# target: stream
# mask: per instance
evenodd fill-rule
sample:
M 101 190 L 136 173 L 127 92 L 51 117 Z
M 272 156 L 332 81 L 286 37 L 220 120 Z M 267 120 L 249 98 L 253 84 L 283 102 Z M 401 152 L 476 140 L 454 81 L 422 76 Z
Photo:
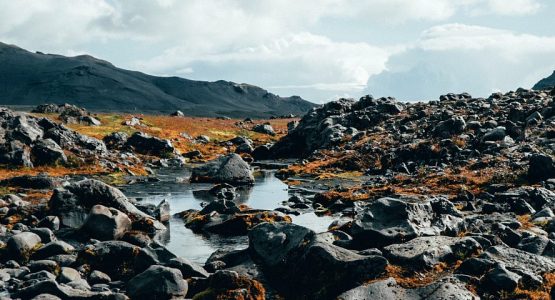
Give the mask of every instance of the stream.
M 169 202 L 172 216 L 168 225 L 169 231 L 161 240 L 170 251 L 177 255 L 188 259 L 202 265 L 210 255 L 218 249 L 225 250 L 245 249 L 248 245 L 248 238 L 244 236 L 238 236 L 228 237 L 215 234 L 209 235 L 196 234 L 186 227 L 180 218 L 172 215 L 188 209 L 201 209 L 201 203 L 211 201 L 204 193 L 198 191 L 211 189 L 212 184 L 192 184 L 183 179 L 190 176 L 190 169 L 158 169 L 157 178 L 161 181 L 153 182 L 139 182 L 119 187 L 128 197 L 142 203 L 158 204 L 165 199 Z M 281 206 L 281 203 L 289 198 L 288 186 L 274 176 L 275 171 L 269 170 L 262 170 L 255 173 L 255 185 L 249 188 L 242 188 L 237 190 L 239 197 L 233 201 L 238 204 L 246 204 L 253 209 L 275 209 Z M 330 223 L 335 219 L 331 216 L 318 216 L 313 213 L 306 213 L 298 216 L 290 215 L 294 223 L 311 229 L 317 232 L 326 231 Z

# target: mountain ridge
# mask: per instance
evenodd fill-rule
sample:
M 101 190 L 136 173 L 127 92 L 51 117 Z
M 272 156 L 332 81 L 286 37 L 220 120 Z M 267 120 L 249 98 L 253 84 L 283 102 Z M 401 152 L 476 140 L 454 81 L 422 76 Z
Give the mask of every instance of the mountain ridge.
M 88 55 L 82 55 L 71 57 L 55 54 L 34 53 L 13 45 L 0 43 L 0 102 L 5 105 L 35 105 L 47 103 L 68 103 L 78 105 L 91 110 L 101 111 L 166 113 L 181 109 L 185 114 L 193 116 L 267 117 L 291 114 L 301 115 L 316 105 L 297 96 L 281 97 L 257 86 L 221 80 L 212 82 L 198 81 L 177 77 L 161 77 L 119 68 L 107 61 Z
M 537 90 L 545 90 L 555 88 L 555 71 L 553 71 L 553 73 L 549 76 L 542 79 L 534 85 L 532 89 Z

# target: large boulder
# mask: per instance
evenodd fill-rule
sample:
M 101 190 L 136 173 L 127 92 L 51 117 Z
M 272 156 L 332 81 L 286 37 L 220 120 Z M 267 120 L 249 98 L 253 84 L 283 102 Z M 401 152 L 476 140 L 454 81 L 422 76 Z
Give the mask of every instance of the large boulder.
M 130 279 L 127 285 L 127 294 L 133 299 L 170 299 L 176 297 L 183 297 L 187 294 L 188 286 L 187 282 L 183 278 L 181 272 L 177 269 L 157 265 L 153 265 L 143 272 Z
M 168 140 L 157 138 L 141 132 L 136 132 L 127 139 L 126 144 L 127 145 L 133 148 L 135 152 L 143 154 L 158 156 L 166 156 L 171 154 L 174 152 L 174 148 L 170 141 Z
M 392 198 L 380 198 L 365 208 L 365 210 L 357 215 L 351 226 L 351 232 L 355 241 L 361 248 L 370 247 L 380 247 L 391 244 L 410 240 L 418 236 L 427 235 L 436 235 L 440 233 L 440 229 L 433 225 L 433 221 L 434 213 L 430 202 L 411 201 Z
M 428 285 L 412 289 L 403 288 L 392 278 L 375 282 L 357 287 L 341 294 L 336 298 L 342 300 L 370 300 L 374 299 L 387 300 L 409 300 L 418 299 L 441 300 L 449 299 L 456 300 L 478 300 L 479 298 L 466 288 L 464 283 L 453 277 L 448 277 Z
M 247 185 L 252 185 L 254 182 L 254 177 L 249 165 L 237 154 L 229 154 L 209 162 L 201 166 L 194 168 L 190 180 L 192 182 L 228 183 L 230 184 Z
M 249 233 L 249 250 L 254 260 L 262 265 L 264 272 L 278 289 L 287 296 L 314 298 L 330 298 L 350 288 L 354 287 L 357 283 L 372 279 L 383 273 L 387 264 L 387 260 L 380 256 L 364 256 L 343 248 L 333 245 L 323 238 L 318 237 L 313 231 L 294 224 L 262 223 L 252 229 Z
M 11 256 L 19 260 L 25 260 L 29 258 L 33 251 L 37 249 L 41 242 L 41 238 L 37 234 L 30 232 L 23 232 L 15 235 L 9 238 L 7 242 L 7 247 L 9 252 Z
M 117 209 L 106 207 L 102 205 L 94 205 L 91 209 L 89 214 L 82 228 L 85 231 L 92 237 L 99 240 L 112 240 L 121 238 L 127 231 L 131 229 L 131 221 L 127 215 Z
M 74 228 L 80 228 L 85 222 L 92 207 L 98 204 L 116 209 L 127 215 L 133 222 L 143 224 L 140 226 L 148 226 L 148 228 L 140 228 L 153 233 L 157 231 L 166 229 L 164 225 L 147 214 L 143 212 L 133 205 L 121 191 L 100 181 L 91 179 L 88 179 L 73 183 L 63 189 L 55 189 L 53 194 L 49 202 L 51 213 L 60 217 L 62 225 Z

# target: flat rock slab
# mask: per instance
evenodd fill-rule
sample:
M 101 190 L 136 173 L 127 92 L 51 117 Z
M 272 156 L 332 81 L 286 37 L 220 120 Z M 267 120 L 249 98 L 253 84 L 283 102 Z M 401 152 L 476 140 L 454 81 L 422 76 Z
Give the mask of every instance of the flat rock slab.
M 417 299 L 438 300 L 443 300 L 447 299 L 454 300 L 477 300 L 479 297 L 471 293 L 460 280 L 453 277 L 449 277 L 423 287 L 412 289 L 407 289 L 402 287 L 392 278 L 357 287 L 345 292 L 337 297 L 341 300 L 371 300 L 375 299 L 386 300 L 413 300 Z
M 540 275 L 544 273 L 555 271 L 555 260 L 552 258 L 538 255 L 512 248 L 501 246 L 494 246 L 487 249 L 488 250 L 479 257 L 490 259 L 498 262 L 502 262 L 508 269 L 517 273 L 527 273 L 532 272 L 533 274 Z
M 462 237 L 432 236 L 430 237 L 419 237 L 402 244 L 394 244 L 383 248 L 384 255 L 393 263 L 398 263 L 412 267 L 419 268 L 431 267 L 436 264 L 441 262 L 445 262 L 458 259 L 462 259 L 474 253 L 481 248 L 480 244 L 471 237 Z

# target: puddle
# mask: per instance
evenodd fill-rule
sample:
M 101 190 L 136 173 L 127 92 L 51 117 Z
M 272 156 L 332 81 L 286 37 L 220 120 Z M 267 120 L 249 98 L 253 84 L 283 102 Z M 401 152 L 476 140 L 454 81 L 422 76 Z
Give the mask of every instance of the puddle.
M 168 200 L 172 215 L 188 209 L 200 209 L 203 202 L 210 201 L 200 193 L 194 191 L 211 189 L 212 184 L 191 184 L 187 182 L 179 182 L 178 178 L 184 178 L 190 175 L 190 169 L 160 169 L 157 174 L 160 182 L 142 182 L 118 187 L 130 198 L 136 198 L 139 202 L 158 204 L 164 199 Z M 169 225 L 169 233 L 162 241 L 168 249 L 177 255 L 198 263 L 202 265 L 213 252 L 219 249 L 229 250 L 246 248 L 248 244 L 247 236 L 231 237 L 222 237 L 214 234 L 209 236 L 195 234 L 184 226 L 183 220 L 172 216 Z M 274 209 L 281 206 L 281 202 L 287 200 L 289 196 L 287 185 L 274 176 L 275 171 L 262 171 L 255 174 L 255 184 L 252 188 L 238 190 L 239 196 L 235 203 L 244 204 L 256 209 Z M 319 232 L 325 231 L 334 218 L 330 216 L 319 217 L 313 213 L 307 213 L 297 216 L 291 215 L 293 222 Z

